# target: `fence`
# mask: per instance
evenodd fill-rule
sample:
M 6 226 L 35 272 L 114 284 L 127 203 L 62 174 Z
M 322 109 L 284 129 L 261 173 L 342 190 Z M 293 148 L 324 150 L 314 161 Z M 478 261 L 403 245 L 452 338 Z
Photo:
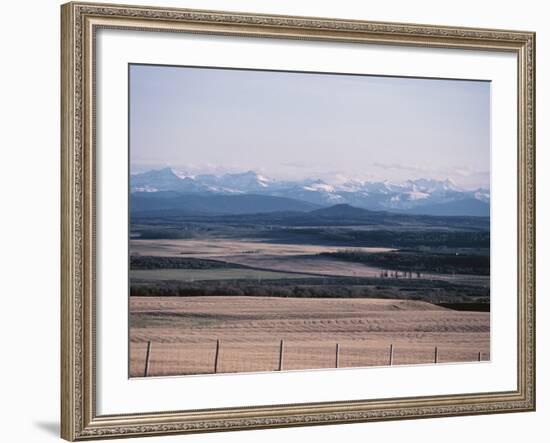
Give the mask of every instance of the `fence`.
M 210 370 L 203 370 L 192 372 L 185 368 L 171 370 L 172 374 L 165 374 L 166 371 L 159 371 L 164 375 L 191 374 L 211 374 L 233 372 L 249 372 L 236 370 L 221 370 L 221 362 L 223 351 L 222 340 L 217 339 L 211 351 L 206 353 L 210 360 Z M 344 365 L 348 367 L 375 366 L 375 365 L 394 366 L 396 352 L 400 352 L 401 358 L 407 351 L 406 347 L 398 348 L 391 342 L 386 348 L 384 359 L 384 350 L 377 349 L 376 364 L 358 364 Z M 296 368 L 287 364 L 289 356 L 286 347 L 285 340 L 280 340 L 277 347 L 278 351 L 273 357 L 277 359 L 275 368 L 268 365 L 263 369 L 257 369 L 253 371 L 271 371 L 275 370 L 282 371 Z M 156 344 L 148 340 L 145 350 L 142 374 L 137 374 L 134 369 L 132 376 L 140 376 L 147 377 L 160 374 L 153 374 L 151 370 L 153 355 L 157 346 L 164 346 L 160 343 Z M 342 356 L 346 356 L 346 346 L 339 342 L 333 345 L 332 356 L 333 365 L 314 366 L 313 362 L 311 367 L 304 367 L 300 369 L 337 368 L 342 367 Z M 423 358 L 417 358 L 417 362 L 413 358 L 405 359 L 408 364 L 431 363 L 436 364 L 441 362 L 441 349 L 438 345 L 432 348 L 430 361 L 426 360 L 427 347 L 422 348 Z M 485 352 L 468 350 L 466 354 L 466 360 L 464 360 L 464 351 L 463 356 L 455 361 L 484 361 Z M 229 349 L 233 360 L 239 360 L 239 356 L 235 348 Z M 164 355 L 159 355 L 160 365 L 163 359 L 169 359 Z M 357 353 L 357 346 L 353 346 L 353 355 Z M 351 355 L 352 347 L 348 344 L 348 350 Z M 446 362 L 453 361 L 448 355 Z M 447 348 L 448 354 L 453 353 Z M 264 359 L 266 352 L 263 348 Z M 165 351 L 158 353 L 165 355 Z M 293 358 L 296 359 L 296 351 Z

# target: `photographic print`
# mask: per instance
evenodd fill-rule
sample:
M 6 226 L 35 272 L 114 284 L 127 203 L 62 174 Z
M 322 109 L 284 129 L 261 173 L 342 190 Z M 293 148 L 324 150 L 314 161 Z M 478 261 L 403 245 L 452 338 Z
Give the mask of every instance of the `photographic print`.
M 536 253 L 535 192 L 535 32 L 526 31 L 327 18 L 73 2 L 61 6 L 61 307 L 61 436 L 69 441 L 487 414 L 535 410 L 535 257 Z
M 394 77 L 369 75 L 131 64 L 129 68 L 129 376 L 134 377 L 235 373 L 473 362 L 490 361 L 490 106 L 491 82 L 478 80 Z

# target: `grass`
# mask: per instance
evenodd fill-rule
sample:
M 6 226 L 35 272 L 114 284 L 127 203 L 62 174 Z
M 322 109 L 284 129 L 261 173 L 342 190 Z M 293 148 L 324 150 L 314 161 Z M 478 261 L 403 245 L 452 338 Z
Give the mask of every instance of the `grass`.
M 228 280 L 271 280 L 297 278 L 301 277 L 314 278 L 316 277 L 306 274 L 293 273 L 248 269 L 228 269 L 164 269 L 142 270 L 131 270 L 130 275 L 131 281 L 141 280 L 150 281 L 180 281 L 184 282 L 203 281 Z

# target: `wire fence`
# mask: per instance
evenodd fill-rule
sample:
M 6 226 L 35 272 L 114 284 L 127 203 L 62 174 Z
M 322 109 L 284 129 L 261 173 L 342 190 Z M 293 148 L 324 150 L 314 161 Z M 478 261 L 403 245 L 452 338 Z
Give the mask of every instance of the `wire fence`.
M 134 377 L 251 372 L 338 368 L 350 367 L 389 366 L 409 364 L 432 364 L 458 362 L 479 362 L 489 360 L 489 351 L 474 349 L 468 346 L 427 346 L 422 344 L 392 343 L 383 346 L 351 342 L 317 343 L 280 340 L 271 342 L 239 342 L 218 339 L 200 343 L 168 343 L 148 341 L 143 343 L 131 343 L 130 375 Z

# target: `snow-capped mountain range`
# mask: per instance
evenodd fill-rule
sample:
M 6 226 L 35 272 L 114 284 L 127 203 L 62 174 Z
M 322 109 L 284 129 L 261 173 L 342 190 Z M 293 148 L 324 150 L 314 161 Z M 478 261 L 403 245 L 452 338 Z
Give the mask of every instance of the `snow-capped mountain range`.
M 328 183 L 319 179 L 309 179 L 297 181 L 284 181 L 271 179 L 253 171 L 215 175 L 208 174 L 189 176 L 178 175 L 171 167 L 130 175 L 130 187 L 132 193 L 173 191 L 179 194 L 212 195 L 236 195 L 249 194 L 288 198 L 323 206 L 330 206 L 340 204 L 347 204 L 365 209 L 437 215 L 468 215 L 489 216 L 490 194 L 488 189 L 467 190 L 458 186 L 451 180 L 418 179 L 397 183 L 350 180 L 337 184 Z

